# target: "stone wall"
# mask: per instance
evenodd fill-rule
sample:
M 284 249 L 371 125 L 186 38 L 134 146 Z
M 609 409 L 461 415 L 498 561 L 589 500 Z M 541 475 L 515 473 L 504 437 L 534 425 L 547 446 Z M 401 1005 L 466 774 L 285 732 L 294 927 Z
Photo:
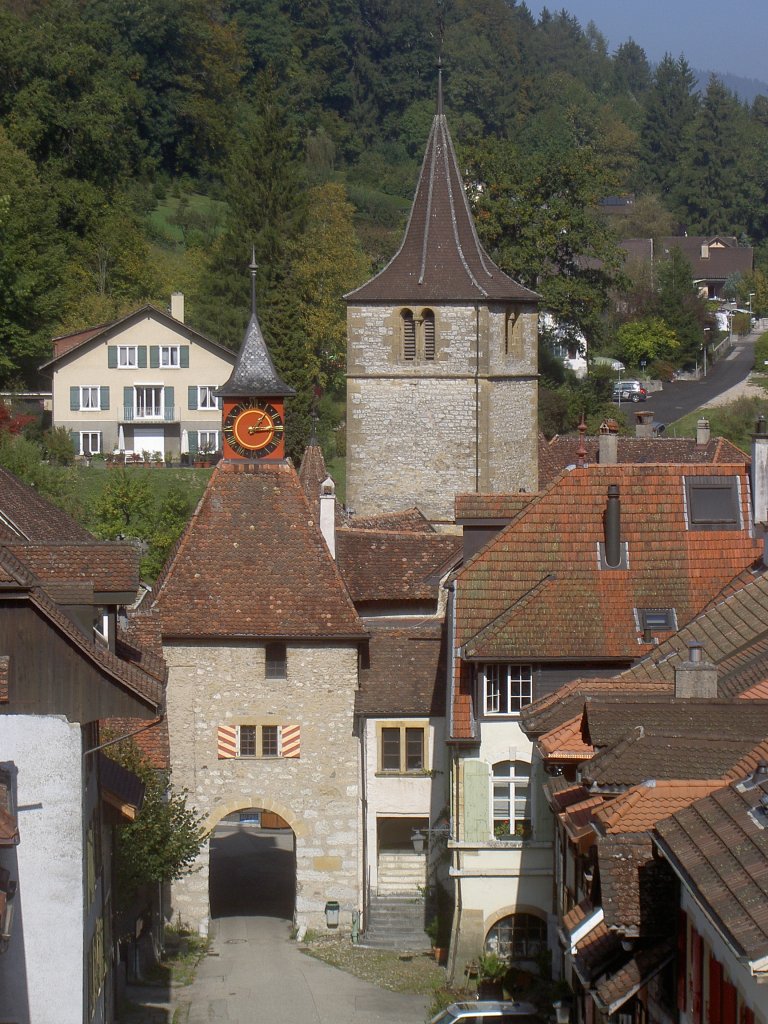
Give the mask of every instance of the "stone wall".
M 326 900 L 337 900 L 342 906 L 341 927 L 350 927 L 352 911 L 360 909 L 360 861 L 359 740 L 353 733 L 354 694 L 357 686 L 357 650 L 355 645 L 289 644 L 286 680 L 265 680 L 263 645 L 224 643 L 217 646 L 167 645 L 163 651 L 169 667 L 167 699 L 174 786 L 189 790 L 189 803 L 205 816 L 208 829 L 237 809 L 259 807 L 279 813 L 294 830 L 297 873 L 295 924 L 324 929 Z M 248 757 L 219 759 L 217 745 L 219 725 L 300 725 L 300 757 Z M 194 873 L 173 884 L 172 916 L 204 932 L 208 928 L 208 845 L 196 862 Z

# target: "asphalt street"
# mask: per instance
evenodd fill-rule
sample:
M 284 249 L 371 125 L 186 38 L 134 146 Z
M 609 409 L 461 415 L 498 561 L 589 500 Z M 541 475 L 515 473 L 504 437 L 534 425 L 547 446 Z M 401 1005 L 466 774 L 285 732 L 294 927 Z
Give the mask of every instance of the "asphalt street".
M 621 403 L 622 409 L 629 413 L 631 421 L 635 411 L 654 411 L 654 421 L 667 425 L 698 408 L 704 406 L 716 397 L 747 378 L 754 365 L 754 344 L 759 334 L 755 333 L 735 341 L 733 349 L 726 357 L 708 368 L 708 376 L 692 381 L 685 380 L 665 383 L 662 391 L 650 394 L 646 403 Z

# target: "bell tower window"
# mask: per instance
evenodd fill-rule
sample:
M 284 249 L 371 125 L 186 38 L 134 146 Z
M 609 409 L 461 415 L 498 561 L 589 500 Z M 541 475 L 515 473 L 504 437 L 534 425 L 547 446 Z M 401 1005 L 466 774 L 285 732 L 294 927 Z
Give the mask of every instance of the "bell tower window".
M 422 328 L 423 334 L 424 360 L 435 360 L 435 318 L 434 314 L 430 309 L 423 312 Z
M 517 358 L 522 358 L 523 354 L 523 318 L 514 310 L 508 310 L 506 314 L 505 323 L 505 355 Z
M 415 321 L 412 311 L 408 310 L 404 310 L 401 314 L 403 353 L 403 359 L 406 361 L 414 361 L 416 356 L 416 340 Z

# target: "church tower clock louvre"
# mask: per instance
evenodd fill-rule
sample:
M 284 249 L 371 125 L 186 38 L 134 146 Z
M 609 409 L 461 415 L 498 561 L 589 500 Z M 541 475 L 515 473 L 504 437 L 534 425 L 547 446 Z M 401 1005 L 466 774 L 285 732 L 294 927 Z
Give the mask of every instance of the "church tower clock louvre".
M 256 310 L 256 268 L 255 253 L 249 268 L 251 275 L 251 315 L 234 369 L 229 379 L 216 393 L 222 400 L 223 455 L 226 460 L 247 461 L 268 459 L 279 460 L 285 458 L 285 398 L 295 395 L 295 390 L 282 381 L 275 368 L 262 334 Z
M 404 239 L 390 263 L 367 283 L 347 295 L 347 505 L 359 515 L 418 506 L 433 523 L 451 523 L 455 494 L 533 491 L 538 487 L 537 446 L 537 294 L 517 283 L 492 262 L 479 241 L 463 185 L 443 105 L 440 72 L 437 105 Z

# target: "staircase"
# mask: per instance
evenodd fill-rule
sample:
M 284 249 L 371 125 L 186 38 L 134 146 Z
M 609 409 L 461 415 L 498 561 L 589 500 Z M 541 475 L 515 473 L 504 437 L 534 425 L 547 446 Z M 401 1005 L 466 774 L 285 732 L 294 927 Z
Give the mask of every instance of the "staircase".
M 379 851 L 378 866 L 378 880 L 377 891 L 379 896 L 410 894 L 414 896 L 422 895 L 426 882 L 426 854 L 402 850 Z
M 366 929 L 361 938 L 361 945 L 374 948 L 414 951 L 428 950 L 431 944 L 424 931 L 425 906 L 423 897 L 412 895 L 401 895 L 397 896 L 372 896 L 369 904 Z

